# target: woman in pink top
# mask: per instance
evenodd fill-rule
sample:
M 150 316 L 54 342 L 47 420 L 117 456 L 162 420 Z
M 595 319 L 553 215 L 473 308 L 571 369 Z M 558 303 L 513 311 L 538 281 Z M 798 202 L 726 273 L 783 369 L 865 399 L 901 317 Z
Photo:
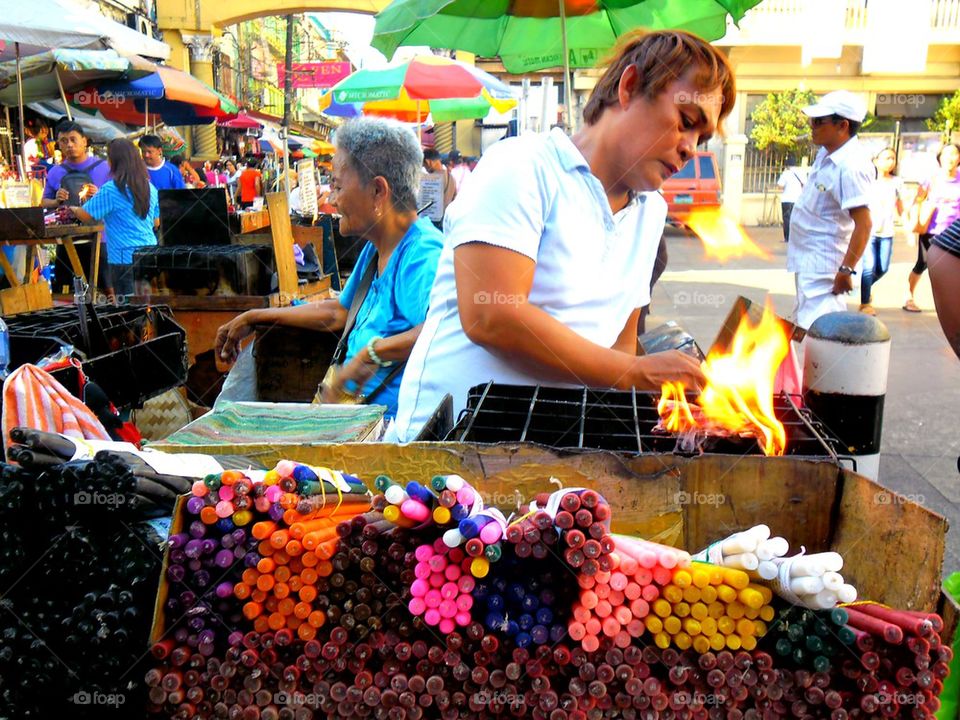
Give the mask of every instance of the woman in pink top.
M 922 312 L 916 304 L 914 296 L 916 287 L 923 273 L 927 268 L 927 255 L 932 238 L 940 234 L 956 220 L 960 217 L 960 178 L 957 173 L 960 162 L 960 145 L 948 144 L 942 147 L 937 156 L 940 170 L 928 183 L 922 186 L 918 192 L 917 201 L 923 200 L 931 202 L 934 207 L 926 233 L 919 234 L 918 253 L 917 261 L 909 276 L 909 296 L 902 308 L 909 312 Z

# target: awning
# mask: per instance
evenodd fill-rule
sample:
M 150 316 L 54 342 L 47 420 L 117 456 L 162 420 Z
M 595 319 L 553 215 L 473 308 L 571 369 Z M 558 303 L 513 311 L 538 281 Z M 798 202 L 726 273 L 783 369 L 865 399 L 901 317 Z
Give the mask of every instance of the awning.
M 133 53 L 164 60 L 170 57 L 169 46 L 101 15 L 94 10 L 80 7 L 69 0 L 22 0 L 18 2 L 5 2 L 0 17 L 0 62 L 15 58 L 15 43 L 20 43 L 21 56 L 35 55 L 51 49 L 101 49 L 111 47 L 122 53 Z
M 126 137 L 132 132 L 125 124 L 112 122 L 99 115 L 89 115 L 82 110 L 72 108 L 74 121 L 82 127 L 86 136 L 92 141 L 98 143 L 106 143 L 118 137 Z M 59 100 L 48 101 L 31 103 L 26 107 L 53 121 L 58 120 L 66 115 L 63 103 Z
M 91 50 L 58 49 L 21 59 L 21 73 L 23 80 L 23 100 L 27 103 L 61 98 L 57 74 L 65 92 L 69 93 L 101 80 L 118 78 L 131 72 L 131 61 L 112 50 Z M 18 102 L 16 60 L 0 63 L 0 104 L 15 106 Z

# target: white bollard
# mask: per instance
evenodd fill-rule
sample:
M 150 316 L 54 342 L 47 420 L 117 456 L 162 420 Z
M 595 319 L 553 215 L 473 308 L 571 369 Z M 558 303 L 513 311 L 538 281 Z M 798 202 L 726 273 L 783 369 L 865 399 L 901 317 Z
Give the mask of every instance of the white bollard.
M 838 312 L 821 316 L 811 326 L 804 341 L 805 350 L 803 396 L 805 404 L 824 425 L 828 433 L 838 438 L 845 448 L 845 453 L 855 457 L 857 472 L 874 480 L 878 479 L 883 412 L 889 366 L 890 336 L 886 327 L 874 317 L 860 313 Z

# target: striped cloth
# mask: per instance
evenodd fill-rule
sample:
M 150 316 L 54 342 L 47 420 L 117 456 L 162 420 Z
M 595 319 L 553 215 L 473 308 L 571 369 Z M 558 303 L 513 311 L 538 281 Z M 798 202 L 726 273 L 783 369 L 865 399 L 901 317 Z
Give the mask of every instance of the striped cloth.
M 956 220 L 941 233 L 935 236 L 930 240 L 933 244 L 957 257 L 960 257 L 960 220 Z
M 3 381 L 2 425 L 4 456 L 10 446 L 10 432 L 13 428 L 21 426 L 43 431 L 63 434 L 70 437 L 88 439 L 111 440 L 110 436 L 92 411 L 47 372 L 33 365 L 27 364 L 16 369 Z

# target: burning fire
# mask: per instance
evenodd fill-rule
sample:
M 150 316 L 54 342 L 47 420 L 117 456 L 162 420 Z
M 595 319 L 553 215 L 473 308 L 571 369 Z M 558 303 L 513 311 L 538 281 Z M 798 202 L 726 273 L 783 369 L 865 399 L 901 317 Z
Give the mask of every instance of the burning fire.
M 741 320 L 727 352 L 711 352 L 702 366 L 708 382 L 692 407 L 685 398 L 683 383 L 668 382 L 663 385 L 658 410 L 662 424 L 669 432 L 680 433 L 690 432 L 715 435 L 744 435 L 757 437 L 765 455 L 783 455 L 787 439 L 783 425 L 775 416 L 773 402 L 775 377 L 789 349 L 789 336 L 768 304 L 759 323 L 755 326 L 746 314 Z
M 78 194 L 79 199 L 81 204 L 92 195 L 92 188 L 95 187 L 88 183 L 84 184 Z
M 706 256 L 723 262 L 748 255 L 769 259 L 770 255 L 752 241 L 740 225 L 720 207 L 704 207 L 700 208 L 692 208 L 689 214 L 684 216 L 683 221 L 702 241 Z

